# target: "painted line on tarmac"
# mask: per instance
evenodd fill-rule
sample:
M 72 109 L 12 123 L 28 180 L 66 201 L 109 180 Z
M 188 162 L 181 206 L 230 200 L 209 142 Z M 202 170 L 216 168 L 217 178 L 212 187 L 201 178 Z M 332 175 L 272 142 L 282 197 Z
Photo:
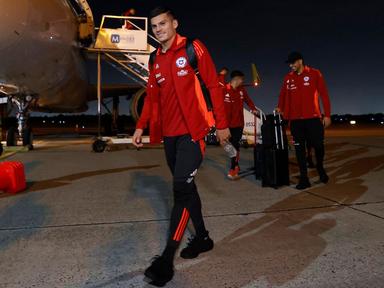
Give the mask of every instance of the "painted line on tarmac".
M 305 191 L 307 193 L 319 198 L 333 202 L 335 204 L 318 206 L 297 208 L 287 209 L 281 209 L 262 211 L 252 211 L 235 213 L 215 214 L 209 215 L 205 215 L 204 218 L 219 218 L 223 217 L 244 216 L 248 216 L 262 214 L 272 214 L 290 212 L 297 212 L 309 210 L 332 208 L 342 207 L 346 207 L 380 219 L 384 219 L 384 217 L 362 210 L 356 208 L 353 206 L 360 206 L 372 204 L 384 204 L 384 201 L 370 202 L 366 202 L 346 204 L 340 203 L 334 200 L 316 194 L 311 192 Z M 121 221 L 102 222 L 84 223 L 69 224 L 57 225 L 33 226 L 19 227 L 8 227 L 0 228 L 0 232 L 3 231 L 11 231 L 43 229 L 56 229 L 72 227 L 103 226 L 111 225 L 130 224 L 137 224 L 154 223 L 169 222 L 171 218 L 164 218 L 162 219 L 149 219 L 143 220 Z
M 368 148 L 383 149 L 384 147 L 384 146 L 372 145 L 368 144 L 354 143 L 348 143 L 351 145 L 361 147 Z
M 306 192 L 306 193 L 324 200 L 328 200 L 338 205 L 336 206 L 346 207 L 359 212 L 378 218 L 384 220 L 384 217 L 370 212 L 353 207 L 355 206 L 363 206 L 373 204 L 384 204 L 384 201 L 366 202 L 348 203 L 348 204 L 337 201 L 327 197 L 322 196 L 312 192 L 307 191 L 303 191 Z

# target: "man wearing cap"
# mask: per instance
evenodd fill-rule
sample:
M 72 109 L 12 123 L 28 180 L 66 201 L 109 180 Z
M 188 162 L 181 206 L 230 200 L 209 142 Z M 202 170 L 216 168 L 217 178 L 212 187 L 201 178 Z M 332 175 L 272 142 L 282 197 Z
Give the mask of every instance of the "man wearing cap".
M 256 108 L 254 104 L 243 85 L 244 79 L 244 72 L 237 70 L 231 71 L 230 77 L 231 79 L 229 83 L 225 85 L 225 94 L 224 99 L 228 122 L 231 135 L 230 141 L 233 146 L 236 150 L 236 156 L 231 157 L 231 166 L 227 176 L 230 180 L 235 180 L 239 178 L 238 174 L 240 170 L 239 164 L 240 148 L 240 141 L 242 137 L 244 126 L 244 114 L 243 109 L 245 102 L 250 109 L 252 113 L 256 114 Z
M 316 159 L 316 166 L 321 182 L 327 183 L 329 179 L 323 166 L 324 154 L 324 128 L 327 128 L 331 123 L 330 112 L 331 114 L 330 102 L 325 82 L 321 72 L 304 64 L 303 56 L 298 52 L 291 52 L 288 56 L 287 62 L 292 71 L 285 76 L 280 93 L 278 107 L 276 110 L 282 113 L 284 118 L 290 122 L 291 133 L 293 137 L 297 160 L 299 165 L 300 173 L 300 178 L 296 188 L 300 190 L 305 189 L 311 186 L 307 175 L 306 148 L 307 144 L 314 148 Z M 322 118 L 319 102 L 319 95 L 321 99 L 324 112 L 324 117 Z

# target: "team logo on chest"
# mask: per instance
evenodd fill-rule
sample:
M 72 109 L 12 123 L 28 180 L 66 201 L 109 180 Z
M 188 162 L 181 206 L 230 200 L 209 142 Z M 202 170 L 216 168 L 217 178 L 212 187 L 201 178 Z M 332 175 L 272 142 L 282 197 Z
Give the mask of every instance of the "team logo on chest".
M 304 81 L 304 86 L 309 86 L 310 85 L 309 80 L 311 79 L 307 76 L 305 76 L 304 79 L 305 83 Z
M 176 66 L 179 68 L 184 68 L 186 66 L 187 62 L 186 58 L 184 57 L 179 57 L 176 61 Z
M 288 79 L 287 82 L 286 88 L 289 90 L 294 90 L 298 88 L 296 87 L 294 79 Z

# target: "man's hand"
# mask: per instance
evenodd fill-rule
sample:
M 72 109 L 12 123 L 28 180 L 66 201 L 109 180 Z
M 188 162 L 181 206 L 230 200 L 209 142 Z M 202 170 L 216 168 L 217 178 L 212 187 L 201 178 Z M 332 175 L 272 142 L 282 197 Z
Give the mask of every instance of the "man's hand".
M 323 120 L 323 124 L 324 128 L 328 128 L 331 124 L 331 118 L 329 117 L 324 117 Z
M 142 140 L 143 129 L 136 129 L 132 137 L 132 144 L 138 148 L 143 147 Z
M 231 136 L 229 128 L 224 128 L 226 129 L 216 129 L 216 136 L 218 140 L 222 146 L 226 143 L 225 142 L 229 141 L 229 139 Z
M 281 114 L 282 115 L 283 114 L 280 108 L 278 107 L 277 106 L 274 110 L 275 112 Z
M 259 117 L 260 117 L 260 114 L 258 110 L 251 110 L 251 113 L 256 116 Z

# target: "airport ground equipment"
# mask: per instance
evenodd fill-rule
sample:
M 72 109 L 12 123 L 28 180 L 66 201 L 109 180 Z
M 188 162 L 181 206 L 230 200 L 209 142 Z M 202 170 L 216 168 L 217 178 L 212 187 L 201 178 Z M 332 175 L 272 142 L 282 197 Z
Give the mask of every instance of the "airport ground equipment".
M 14 194 L 22 191 L 26 189 L 26 181 L 23 163 L 16 161 L 7 161 L 3 162 L 0 162 L 0 192 L 10 193 Z
M 264 112 L 260 108 L 256 107 L 257 112 L 256 115 L 244 108 L 244 120 L 245 124 L 243 132 L 243 136 L 241 140 L 241 145 L 246 148 L 253 147 L 254 151 L 254 166 L 240 171 L 238 176 L 243 177 L 251 175 L 256 175 L 256 179 L 260 180 L 261 178 L 260 174 L 262 170 L 261 163 L 261 154 L 262 140 L 261 127 L 265 118 Z
M 255 135 L 254 142 L 254 173 L 257 180 L 261 180 L 264 167 L 263 166 L 263 159 L 264 155 L 263 142 L 261 131 L 261 128 L 266 117 L 264 113 L 261 109 L 258 108 L 258 110 L 259 122 L 257 126 L 257 118 L 254 114 L 255 119 L 254 134 Z
M 115 137 L 103 137 L 95 139 L 95 140 L 92 145 L 92 150 L 97 153 L 100 153 L 106 151 L 113 150 L 118 146 L 122 147 L 126 146 L 126 147 L 130 144 L 132 144 L 132 137 L 126 134 L 119 134 Z M 144 144 L 148 144 L 150 143 L 149 138 L 149 136 L 143 136 L 142 139 L 142 143 Z M 158 145 L 154 146 L 158 148 Z
M 157 40 L 148 33 L 148 19 L 144 17 L 120 16 L 104 15 L 101 22 L 95 42 L 93 47 L 87 49 L 88 53 L 97 53 L 97 81 L 98 115 L 98 136 L 92 146 L 94 152 L 103 152 L 108 144 L 127 144 L 132 143 L 131 137 L 101 137 L 101 119 L 103 98 L 102 95 L 102 78 L 101 67 L 102 59 L 129 78 L 143 87 L 143 89 L 137 93 L 137 97 L 144 97 L 146 84 L 149 76 L 149 70 L 148 65 L 150 54 L 156 48 L 149 43 L 157 45 Z M 112 21 L 125 22 L 129 22 L 134 29 L 116 28 L 109 28 L 108 24 Z M 137 102 L 137 99 L 132 100 Z

